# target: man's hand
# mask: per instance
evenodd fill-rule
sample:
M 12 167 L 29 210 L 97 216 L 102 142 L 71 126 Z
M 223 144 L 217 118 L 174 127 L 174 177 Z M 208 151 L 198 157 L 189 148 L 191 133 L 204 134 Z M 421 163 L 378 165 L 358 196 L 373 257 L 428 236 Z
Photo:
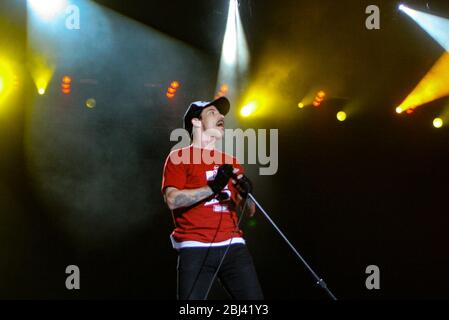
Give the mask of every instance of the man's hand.
M 218 168 L 216 176 L 214 180 L 208 182 L 209 186 L 212 190 L 214 194 L 219 194 L 228 183 L 233 174 L 233 167 L 229 164 L 224 164 Z
M 252 193 L 253 188 L 251 182 L 245 175 L 241 174 L 237 176 L 238 177 L 232 179 L 232 182 L 235 186 L 241 196 L 246 199 L 248 195 L 248 193 Z
M 231 180 L 239 193 L 237 197 L 238 201 L 237 200 L 238 204 L 243 211 L 244 208 L 244 212 L 249 218 L 253 217 L 256 211 L 256 207 L 254 202 L 248 197 L 248 193 L 252 193 L 252 183 L 247 177 L 241 174 Z

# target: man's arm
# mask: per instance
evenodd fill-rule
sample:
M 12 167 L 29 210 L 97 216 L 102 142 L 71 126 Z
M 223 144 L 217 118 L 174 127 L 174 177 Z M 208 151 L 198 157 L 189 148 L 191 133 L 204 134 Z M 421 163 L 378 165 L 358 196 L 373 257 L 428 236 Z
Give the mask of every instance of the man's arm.
M 192 189 L 186 189 L 180 190 L 176 188 L 172 187 L 167 187 L 164 195 L 164 199 L 171 211 L 172 210 L 183 207 L 188 207 L 193 205 L 213 195 L 214 193 L 210 187 L 206 185 L 206 186 L 200 188 Z
M 183 207 L 188 207 L 193 205 L 215 194 L 218 194 L 227 184 L 232 175 L 232 166 L 228 164 L 224 164 L 218 168 L 217 173 L 213 181 L 208 181 L 206 186 L 194 189 L 182 189 L 182 190 L 172 187 L 167 187 L 164 194 L 164 199 L 170 209 L 172 210 Z
M 246 214 L 249 218 L 253 217 L 256 211 L 256 206 L 254 202 L 246 195 L 252 192 L 252 184 L 249 179 L 242 174 L 239 174 L 237 177 L 232 179 L 232 182 L 239 192 L 237 195 L 236 203 L 238 207 L 242 210 L 244 210 L 243 214 Z M 244 199 L 241 194 L 244 194 Z M 234 175 L 236 172 L 234 170 Z
M 246 198 L 246 204 L 244 199 L 238 193 L 237 198 L 237 204 L 241 210 L 245 209 L 243 213 L 244 214 L 246 214 L 249 218 L 253 217 L 256 211 L 256 206 L 254 202 L 250 198 Z

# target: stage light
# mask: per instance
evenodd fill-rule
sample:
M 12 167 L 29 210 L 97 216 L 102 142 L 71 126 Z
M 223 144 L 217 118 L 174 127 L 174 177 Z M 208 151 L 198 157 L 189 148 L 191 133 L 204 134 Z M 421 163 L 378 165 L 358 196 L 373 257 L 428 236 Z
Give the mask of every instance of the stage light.
M 45 94 L 45 92 L 52 78 L 54 70 L 54 63 L 50 62 L 48 57 L 42 54 L 37 54 L 30 52 L 28 58 L 28 63 L 27 65 L 30 73 L 35 85 L 37 93 L 40 94 L 43 90 Z
M 178 81 L 172 81 L 169 86 L 166 93 L 167 98 L 171 99 L 174 98 L 175 95 L 180 86 L 180 82 Z
M 398 7 L 399 10 L 402 11 L 407 7 L 403 4 L 400 4 Z
M 441 128 L 443 125 L 443 120 L 440 118 L 435 118 L 433 121 L 433 126 L 436 128 Z
M 70 94 L 71 92 L 71 86 L 72 78 L 70 76 L 65 75 L 62 79 L 61 88 L 63 94 Z
M 438 60 L 414 89 L 400 105 L 403 111 L 421 106 L 443 97 L 449 94 L 449 86 L 447 86 L 449 79 L 449 53 L 445 52 L 442 57 Z M 405 6 L 401 6 L 401 10 L 410 17 L 447 51 L 449 51 L 449 20 L 438 16 L 415 10 Z
M 410 8 L 403 5 L 401 11 L 408 15 L 411 18 L 433 38 L 437 42 L 447 51 L 449 51 L 449 20 L 441 17 L 416 10 Z
M 227 84 L 223 84 L 220 88 L 219 92 L 215 95 L 215 99 L 219 98 L 220 97 L 225 96 L 228 92 L 229 88 Z
M 341 121 L 341 122 L 346 120 L 347 116 L 345 112 L 344 111 L 340 111 L 336 114 L 338 115 L 336 116 L 339 121 Z
M 396 113 L 401 114 L 403 111 L 404 110 L 400 107 L 398 107 L 395 109 Z
M 325 95 L 326 95 L 324 91 L 322 90 L 320 90 L 316 95 L 312 104 L 313 106 L 318 107 L 319 107 L 324 100 Z
M 92 98 L 90 98 L 86 100 L 86 107 L 91 109 L 95 107 L 96 105 L 96 100 Z
M 299 104 L 298 102 L 298 107 L 300 108 L 304 108 L 305 104 L 304 106 L 304 103 L 300 102 Z
M 413 90 L 405 99 L 398 108 L 403 111 L 412 108 L 416 108 L 424 104 L 426 104 L 443 97 L 449 95 L 449 86 L 447 85 L 449 82 L 449 54 L 447 51 L 432 67 Z
M 175 89 L 179 88 L 180 87 L 180 83 L 177 81 L 172 81 L 170 86 Z
M 238 88 L 245 84 L 250 59 L 248 46 L 239 11 L 239 4 L 237 0 L 229 0 L 229 7 L 228 12 L 221 53 L 219 71 L 217 81 L 216 92 L 219 91 L 218 85 L 225 83 L 232 88 Z M 230 98 L 233 99 L 232 95 Z
M 240 112 L 243 117 L 247 117 L 251 115 L 256 109 L 256 104 L 253 102 L 251 102 L 243 107 Z
M 45 20 L 48 20 L 53 18 L 57 15 L 63 12 L 68 5 L 68 0 L 28 0 L 29 5 L 39 16 Z
M 13 79 L 13 88 L 16 89 L 19 87 L 19 80 L 16 74 L 15 76 L 14 74 Z
M 45 94 L 50 78 L 44 74 L 41 74 L 36 78 L 35 83 L 37 90 L 38 94 L 41 95 Z
M 4 99 L 6 99 L 12 91 L 13 86 L 12 86 L 14 75 L 12 64 L 6 60 L 0 59 L 0 103 L 2 103 Z
M 230 0 L 229 4 L 227 24 L 226 28 L 224 41 L 222 55 L 223 53 L 224 62 L 228 65 L 235 65 L 237 58 L 237 34 L 235 18 L 236 19 L 237 4 L 236 0 Z

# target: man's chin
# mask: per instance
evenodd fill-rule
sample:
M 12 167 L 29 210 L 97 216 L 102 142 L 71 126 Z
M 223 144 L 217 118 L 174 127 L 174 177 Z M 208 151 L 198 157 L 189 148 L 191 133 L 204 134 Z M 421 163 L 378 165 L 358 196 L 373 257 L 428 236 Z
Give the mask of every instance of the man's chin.
M 219 139 L 222 139 L 224 135 L 225 131 L 225 130 L 224 128 L 221 128 L 217 129 L 218 132 L 219 133 L 217 137 L 215 138 Z
M 224 137 L 224 133 L 219 133 L 221 134 L 218 134 L 214 136 L 216 140 L 220 140 Z

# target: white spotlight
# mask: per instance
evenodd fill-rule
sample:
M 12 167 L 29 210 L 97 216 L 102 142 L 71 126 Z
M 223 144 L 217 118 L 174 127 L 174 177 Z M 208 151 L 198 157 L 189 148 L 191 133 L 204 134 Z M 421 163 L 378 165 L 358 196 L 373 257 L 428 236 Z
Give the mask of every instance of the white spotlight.
M 429 14 L 425 12 L 419 11 L 403 5 L 401 11 L 408 15 L 411 18 L 422 28 L 436 41 L 447 51 L 449 52 L 449 19 L 444 18 L 439 16 Z
M 398 7 L 399 10 L 402 11 L 407 7 L 403 4 L 400 4 Z
M 217 90 L 224 83 L 228 84 L 230 92 L 236 93 L 239 87 L 243 86 L 246 78 L 249 64 L 249 52 L 245 34 L 241 21 L 237 0 L 229 0 L 229 7 L 225 33 L 223 43 L 218 77 L 217 82 Z M 227 96 L 232 99 L 232 94 Z
M 49 20 L 53 18 L 65 10 L 68 4 L 68 0 L 28 0 L 29 6 L 41 17 L 45 20 Z

